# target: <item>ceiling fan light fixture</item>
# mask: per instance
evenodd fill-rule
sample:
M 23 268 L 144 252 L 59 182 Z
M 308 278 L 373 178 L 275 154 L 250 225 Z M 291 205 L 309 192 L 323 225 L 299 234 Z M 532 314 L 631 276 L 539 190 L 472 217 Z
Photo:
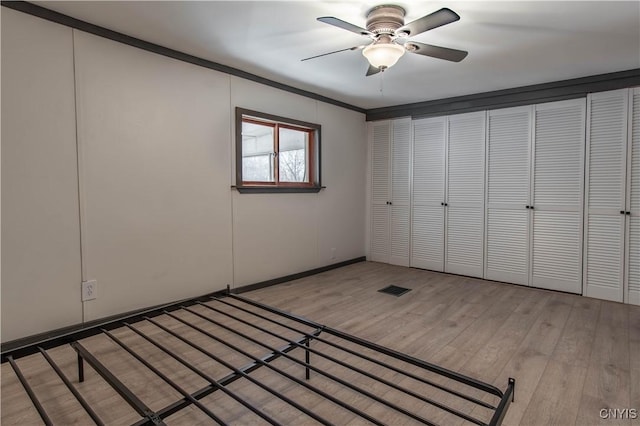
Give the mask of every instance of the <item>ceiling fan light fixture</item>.
M 372 66 L 385 69 L 395 65 L 401 56 L 402 57 L 405 52 L 405 47 L 392 43 L 385 43 L 383 44 L 371 44 L 364 48 L 362 53 Z

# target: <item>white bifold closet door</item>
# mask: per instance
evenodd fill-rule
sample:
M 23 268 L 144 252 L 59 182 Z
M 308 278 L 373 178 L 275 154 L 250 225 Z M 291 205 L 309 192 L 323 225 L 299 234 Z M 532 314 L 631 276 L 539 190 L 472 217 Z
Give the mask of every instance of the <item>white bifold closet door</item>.
M 531 253 L 530 261 L 531 271 L 529 282 L 531 286 L 575 293 L 582 293 L 582 242 L 585 127 L 585 99 L 577 99 L 536 105 L 534 119 L 532 197 L 530 207 L 532 226 Z
M 584 100 L 580 99 L 490 111 L 488 120 L 487 163 L 487 232 L 485 278 L 575 293 L 582 292 L 582 215 L 585 109 Z
M 630 141 L 628 155 L 628 169 L 627 176 L 628 198 L 627 233 L 628 237 L 627 241 L 626 278 L 627 297 L 625 301 L 632 304 L 640 305 L 640 88 L 634 88 L 631 93 L 631 106 Z
M 444 263 L 444 227 L 445 153 L 445 143 L 447 131 L 447 117 L 436 117 L 416 120 L 413 123 L 413 150 L 412 217 L 411 227 L 412 237 L 411 257 L 410 266 L 420 268 L 443 271 Z
M 628 118 L 627 114 L 629 105 L 628 89 L 591 94 L 588 98 L 588 115 L 589 121 L 587 143 L 588 156 L 586 177 L 587 185 L 584 261 L 585 294 L 591 297 L 622 302 L 624 297 L 625 209 L 625 197 Z
M 446 222 L 445 229 L 445 272 L 479 277 L 483 277 L 484 247 L 484 206 L 485 122 L 486 113 L 482 111 L 477 113 L 461 114 L 448 117 L 447 160 L 445 211 Z
M 375 122 L 370 124 L 369 131 L 369 139 L 371 143 L 371 225 L 370 260 L 400 265 L 409 266 L 410 237 L 410 206 L 411 146 L 411 120 L 407 118 L 398 120 Z
M 488 111 L 487 134 L 486 249 L 485 278 L 495 280 L 527 285 L 529 273 L 528 259 L 529 247 L 529 193 L 532 107 L 526 106 Z
M 390 184 L 390 167 L 391 125 L 390 121 L 372 122 L 369 127 L 369 140 L 371 144 L 371 205 L 370 260 L 388 263 L 390 251 L 389 224 L 389 206 L 391 189 Z

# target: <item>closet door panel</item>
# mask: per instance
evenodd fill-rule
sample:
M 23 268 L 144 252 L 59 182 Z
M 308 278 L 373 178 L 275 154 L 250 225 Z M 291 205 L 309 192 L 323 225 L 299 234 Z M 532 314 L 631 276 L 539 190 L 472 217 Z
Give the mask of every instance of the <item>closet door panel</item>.
M 392 125 L 392 179 L 390 230 L 390 254 L 389 263 L 404 266 L 409 266 L 410 258 L 410 190 L 411 168 L 411 118 L 393 120 Z
M 373 123 L 371 127 L 372 153 L 372 200 L 373 204 L 384 205 L 390 200 L 389 169 L 389 164 L 391 128 L 390 122 L 385 122 Z
M 628 250 L 627 275 L 628 283 L 627 282 L 628 293 L 627 302 L 631 304 L 640 305 L 640 216 L 636 215 L 629 219 Z
M 413 121 L 413 163 L 411 241 L 411 257 L 410 266 L 441 271 L 444 267 L 444 199 L 446 117 L 441 117 L 417 120 Z
M 463 114 L 449 117 L 448 162 L 447 200 L 450 205 L 468 206 L 477 208 L 484 206 L 484 167 L 485 145 L 485 111 L 479 113 Z
M 532 286 L 575 293 L 581 293 L 582 237 L 582 212 L 534 211 L 534 222 L 532 264 Z
M 372 224 L 371 241 L 371 261 L 388 262 L 389 254 L 389 221 L 388 206 L 384 205 L 383 206 L 376 205 L 372 206 L 371 220 Z
M 464 207 L 448 207 L 447 214 L 446 259 L 445 272 L 471 276 L 482 278 L 483 274 L 484 226 L 484 218 L 483 209 Z
M 640 88 L 635 88 L 632 92 L 631 118 L 630 135 L 630 142 L 628 157 L 628 171 L 627 175 L 628 197 L 629 202 L 627 209 L 630 213 L 628 221 L 627 267 L 627 302 L 630 303 L 640 305 Z
M 512 210 L 490 209 L 487 214 L 487 272 L 485 278 L 494 280 L 526 285 L 528 274 L 528 240 L 526 236 L 528 232 L 528 210 Z
M 487 149 L 487 216 L 485 278 L 528 285 L 529 210 L 525 209 L 529 202 L 530 147 L 532 107 L 527 106 L 492 111 L 488 112 Z
M 483 277 L 484 245 L 484 207 L 485 119 L 486 115 L 484 111 L 479 113 L 463 114 L 449 117 L 447 149 L 447 197 L 446 218 L 446 244 L 445 271 L 448 272 L 479 277 Z
M 622 301 L 623 264 L 624 254 L 624 247 L 622 235 L 624 231 L 624 219 L 623 215 L 589 214 L 585 224 L 588 229 L 588 238 L 585 249 L 584 260 L 587 269 L 585 290 L 587 296 L 608 300 Z
M 396 206 L 409 206 L 410 201 L 411 157 L 411 118 L 392 121 L 392 165 L 391 196 L 389 199 Z
M 414 138 L 413 159 L 413 205 L 440 205 L 444 200 L 444 157 L 445 131 L 446 123 L 444 117 L 416 120 L 413 125 Z
M 443 270 L 444 257 L 443 244 L 444 244 L 443 209 L 439 204 L 437 207 L 429 206 L 414 206 L 412 213 L 412 239 L 411 266 L 414 267 L 439 271 Z
M 617 90 L 589 95 L 588 102 L 586 193 L 586 210 L 584 240 L 585 241 L 583 274 L 584 280 L 584 291 L 587 296 L 622 302 L 624 297 L 623 289 L 624 275 L 624 248 L 625 218 L 621 211 L 625 211 L 625 182 L 626 170 L 628 90 Z
M 590 95 L 588 171 L 587 179 L 588 183 L 588 209 L 593 210 L 601 210 L 619 214 L 619 210 L 624 208 L 624 183 L 626 172 L 626 146 L 628 95 L 628 90 L 618 90 L 611 92 L 605 92 Z
M 390 254 L 389 225 L 389 214 L 388 203 L 390 199 L 390 172 L 389 167 L 391 128 L 390 121 L 371 123 L 369 138 L 371 142 L 371 189 L 371 225 L 370 260 L 388 263 Z
M 391 206 L 390 225 L 390 256 L 389 263 L 404 266 L 409 266 L 410 219 L 409 208 L 408 206 L 396 206 Z
M 532 216 L 533 235 L 531 253 L 531 273 L 530 282 L 532 286 L 577 293 L 582 293 L 582 213 L 584 169 L 585 121 L 585 100 L 580 99 L 537 105 L 535 109 L 534 174 L 533 183 Z
M 535 127 L 535 137 L 534 204 L 536 208 L 561 209 L 576 211 L 580 211 L 582 204 L 582 192 L 585 134 L 585 104 L 583 99 L 572 101 L 567 101 L 541 105 L 536 106 Z
M 529 186 L 529 149 L 531 114 L 531 106 L 489 112 L 488 149 L 488 200 L 489 207 L 498 207 L 523 209 L 529 202 L 528 190 Z

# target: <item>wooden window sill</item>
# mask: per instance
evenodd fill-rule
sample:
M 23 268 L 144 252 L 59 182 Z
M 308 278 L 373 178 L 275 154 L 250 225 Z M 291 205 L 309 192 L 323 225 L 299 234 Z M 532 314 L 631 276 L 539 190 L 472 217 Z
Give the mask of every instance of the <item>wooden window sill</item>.
M 240 193 L 247 193 L 251 194 L 260 193 L 317 193 L 326 187 L 320 186 L 302 186 L 298 187 L 294 186 L 231 186 L 234 188 Z

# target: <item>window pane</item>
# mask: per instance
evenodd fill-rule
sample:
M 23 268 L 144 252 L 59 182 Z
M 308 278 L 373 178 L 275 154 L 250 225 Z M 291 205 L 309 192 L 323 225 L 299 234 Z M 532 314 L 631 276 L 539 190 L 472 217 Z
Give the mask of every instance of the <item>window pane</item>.
M 244 181 L 271 182 L 275 182 L 275 168 L 273 150 L 274 152 L 274 127 L 252 123 L 243 122 L 242 127 L 242 166 L 243 164 L 242 175 Z
M 267 182 L 271 182 L 274 180 L 273 173 L 273 156 L 270 154 L 264 155 L 249 157 L 243 157 L 243 168 L 242 172 L 244 181 Z
M 309 145 L 309 133 L 305 131 L 301 131 L 284 128 L 279 128 L 279 145 L 280 149 L 279 156 L 279 177 L 281 182 L 309 182 L 309 177 L 308 153 Z

